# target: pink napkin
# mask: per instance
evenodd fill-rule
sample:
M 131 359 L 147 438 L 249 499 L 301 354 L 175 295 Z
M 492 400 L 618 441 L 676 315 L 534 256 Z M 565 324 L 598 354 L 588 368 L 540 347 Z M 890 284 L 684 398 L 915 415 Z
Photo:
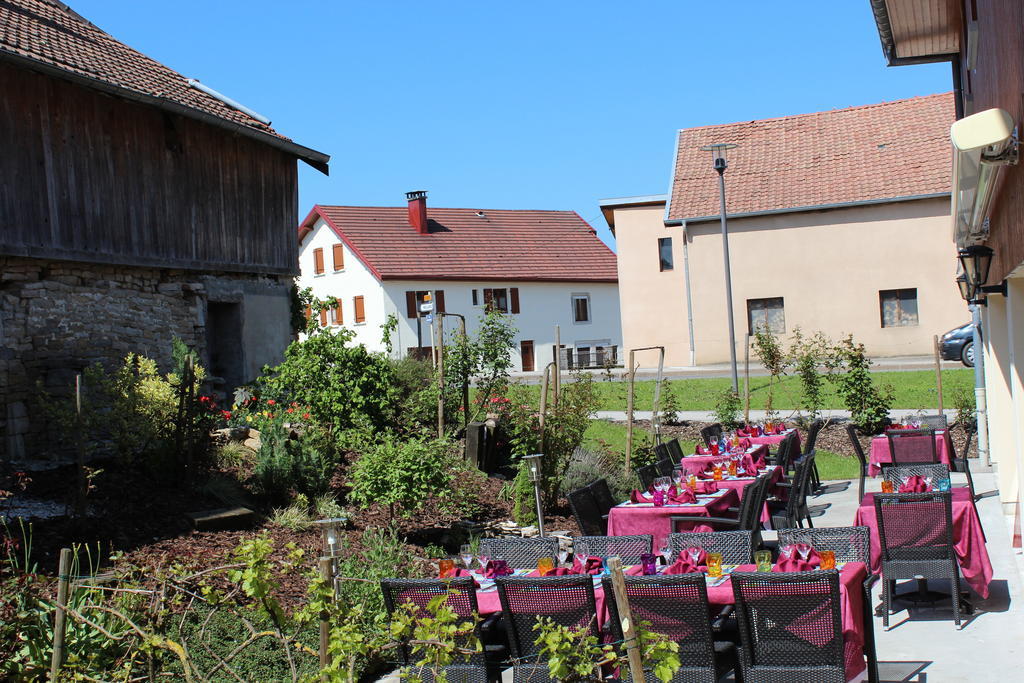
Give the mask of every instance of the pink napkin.
M 747 429 L 741 428 L 736 430 L 736 434 L 740 437 L 747 437 L 751 436 L 751 434 Z
M 474 584 L 476 588 L 480 588 L 480 584 L 476 579 L 471 572 L 463 568 L 456 567 L 453 571 L 444 573 L 441 577 L 442 579 L 463 577 L 470 576 L 474 578 Z
M 544 573 L 543 576 L 560 576 L 578 574 L 578 572 L 574 572 L 571 568 L 557 567 L 549 570 Z
M 596 575 L 601 573 L 603 569 L 603 561 L 598 557 L 588 557 L 585 567 L 582 566 L 577 558 L 574 558 L 573 567 L 566 573 L 577 574 L 585 574 Z
M 743 472 L 744 476 L 753 477 L 758 475 L 758 470 L 751 460 L 750 462 L 744 462 Z
M 707 494 L 711 494 L 718 491 L 718 483 L 712 480 L 708 481 L 698 481 L 696 488 L 698 493 Z
M 663 574 L 684 574 L 704 571 L 706 562 L 706 554 L 702 551 L 695 564 L 690 558 L 688 554 L 684 548 L 680 553 L 677 560 L 662 571 Z
M 710 455 L 712 454 L 710 449 L 705 447 L 698 444 L 696 447 L 696 455 Z
M 773 568 L 773 572 L 791 572 L 810 571 L 820 565 L 820 560 L 817 552 L 811 549 L 806 561 L 800 558 L 799 550 L 801 546 L 806 546 L 806 544 L 798 544 L 793 547 L 792 556 L 788 559 L 784 558 L 780 559 Z
M 668 502 L 679 504 L 691 504 L 697 502 L 697 498 L 693 491 L 685 487 L 682 491 L 676 494 L 668 494 Z
M 506 566 L 502 567 L 492 560 L 488 562 L 481 573 L 484 578 L 494 578 L 507 575 L 514 573 L 514 570 Z
M 701 471 L 701 472 L 696 473 L 696 477 L 701 480 L 713 480 L 713 474 Z
M 634 504 L 639 503 L 650 502 L 650 500 L 644 497 L 642 493 L 638 490 L 633 490 L 630 495 L 630 502 Z
M 752 446 L 752 443 L 749 438 L 741 438 L 739 444 L 740 449 L 744 450 L 744 451 Z
M 786 428 L 784 423 L 780 423 L 776 425 L 774 425 L 774 434 L 779 435 L 777 434 L 782 434 L 784 432 Z
M 917 493 L 930 491 L 930 489 L 926 482 L 924 477 L 914 475 L 909 478 L 906 484 L 903 484 L 899 487 L 898 492 L 903 493 Z

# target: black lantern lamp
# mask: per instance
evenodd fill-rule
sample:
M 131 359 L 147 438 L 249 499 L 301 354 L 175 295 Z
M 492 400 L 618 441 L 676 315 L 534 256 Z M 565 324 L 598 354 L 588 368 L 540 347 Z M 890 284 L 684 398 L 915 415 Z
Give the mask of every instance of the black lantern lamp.
M 956 278 L 956 282 L 962 297 L 966 302 L 971 302 L 973 293 L 970 285 L 965 274 L 961 273 Z
M 976 297 L 988 279 L 993 253 L 992 249 L 983 245 L 973 245 L 959 250 L 958 255 L 966 280 L 972 294 Z
M 707 151 L 711 152 L 713 160 L 714 168 L 721 175 L 728 166 L 727 159 L 727 150 L 735 148 L 739 145 L 733 143 L 717 143 L 700 147 L 700 151 Z

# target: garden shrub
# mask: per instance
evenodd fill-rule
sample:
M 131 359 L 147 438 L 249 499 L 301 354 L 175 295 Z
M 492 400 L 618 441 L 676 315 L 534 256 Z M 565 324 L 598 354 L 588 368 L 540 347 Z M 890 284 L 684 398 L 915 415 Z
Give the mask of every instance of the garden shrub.
M 765 416 L 766 420 L 774 421 L 778 414 L 773 407 L 774 392 L 776 383 L 785 372 L 788 361 L 777 336 L 764 325 L 760 325 L 755 329 L 754 340 L 754 352 L 762 364 L 769 373 L 769 383 L 765 403 Z
M 661 423 L 673 425 L 679 423 L 679 404 L 674 392 L 672 383 L 666 379 L 663 383 L 660 399 L 660 407 Z
M 742 405 L 742 401 L 738 393 L 730 387 L 720 393 L 716 401 L 714 413 L 716 421 L 720 423 L 725 429 L 734 429 L 742 424 L 741 415 Z
M 333 467 L 331 459 L 306 438 L 291 438 L 290 430 L 279 421 L 266 424 L 260 434 L 261 445 L 256 457 L 255 478 L 261 493 L 271 502 L 287 502 L 293 491 L 310 497 L 323 493 L 329 488 Z
M 430 499 L 443 494 L 447 491 L 455 473 L 460 469 L 457 463 L 462 459 L 454 454 L 455 445 L 449 440 L 419 438 L 399 439 L 390 434 L 384 434 L 380 440 L 365 447 L 350 470 L 351 501 L 364 507 L 376 503 L 388 505 L 393 513 L 397 511 L 407 516 L 419 509 Z
M 968 391 L 961 387 L 956 387 L 952 394 L 952 404 L 956 411 L 954 424 L 960 425 L 965 432 L 974 432 L 977 428 L 976 398 L 973 391 Z
M 866 434 L 879 434 L 889 422 L 888 414 L 894 399 L 894 392 L 891 386 L 876 387 L 870 373 L 871 360 L 867 357 L 863 343 L 854 343 L 852 335 L 848 335 L 833 347 L 831 364 L 838 372 L 830 375 L 831 381 L 835 384 L 837 392 L 851 414 L 851 420 Z
M 794 331 L 792 340 L 788 354 L 798 376 L 802 390 L 801 406 L 812 420 L 820 415 L 824 400 L 823 395 L 825 380 L 818 367 L 826 365 L 830 362 L 830 353 L 831 341 L 820 331 L 807 338 L 798 326 Z

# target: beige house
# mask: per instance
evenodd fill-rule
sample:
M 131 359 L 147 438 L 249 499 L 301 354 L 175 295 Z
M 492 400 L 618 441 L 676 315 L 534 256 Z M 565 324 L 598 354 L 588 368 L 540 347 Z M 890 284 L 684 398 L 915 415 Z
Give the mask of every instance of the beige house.
M 760 323 L 787 337 L 798 327 L 805 332 L 821 331 L 835 339 L 851 332 L 875 356 L 931 354 L 933 337 L 967 321 L 947 255 L 954 249 L 950 229 L 949 126 L 954 119 L 953 95 L 948 93 L 873 105 L 772 119 L 679 130 L 670 194 L 601 200 L 601 209 L 616 238 L 624 350 L 655 345 L 666 346 L 666 366 L 689 366 L 730 360 L 717 177 L 710 153 L 698 148 L 712 143 L 733 142 L 725 174 L 734 317 L 739 358 L 747 337 Z

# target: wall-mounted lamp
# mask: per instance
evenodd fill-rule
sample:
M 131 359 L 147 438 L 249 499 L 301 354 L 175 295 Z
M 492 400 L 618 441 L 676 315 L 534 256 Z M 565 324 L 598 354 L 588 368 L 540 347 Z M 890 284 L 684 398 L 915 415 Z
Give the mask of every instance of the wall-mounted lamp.
M 956 277 L 956 282 L 962 297 L 966 302 L 971 302 L 973 291 L 965 275 L 962 273 Z
M 991 265 L 992 257 L 994 253 L 992 249 L 983 245 L 972 245 L 959 250 L 958 257 L 963 273 L 972 293 L 976 293 L 987 282 Z
M 958 120 L 951 126 L 950 135 L 954 150 L 953 179 L 953 206 L 954 238 L 958 246 L 962 247 L 984 241 L 988 235 L 988 225 L 986 218 L 1001 167 L 1017 163 L 1018 151 L 1017 135 L 1012 116 L 1003 109 L 993 108 Z

